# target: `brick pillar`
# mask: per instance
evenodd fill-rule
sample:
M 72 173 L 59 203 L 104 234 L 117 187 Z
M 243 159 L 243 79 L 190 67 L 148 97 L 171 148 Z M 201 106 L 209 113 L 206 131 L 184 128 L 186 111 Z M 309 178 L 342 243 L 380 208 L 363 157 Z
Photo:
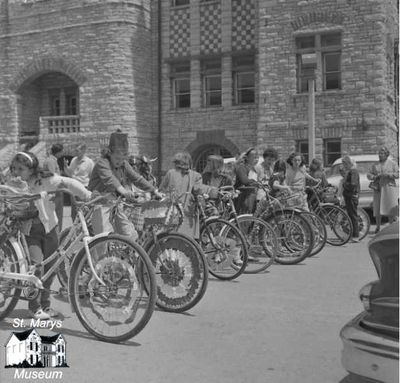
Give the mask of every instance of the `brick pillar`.
M 222 27 L 221 31 L 222 53 L 223 54 L 222 61 L 222 107 L 228 107 L 232 105 L 232 59 L 230 53 L 232 49 L 232 4 L 231 0 L 221 2 L 221 19 Z
M 190 32 L 190 46 L 191 57 L 200 55 L 200 0 L 192 0 L 190 3 L 190 23 L 191 27 Z M 191 59 L 191 108 L 200 108 L 202 104 L 201 73 L 200 72 L 200 60 L 196 59 Z

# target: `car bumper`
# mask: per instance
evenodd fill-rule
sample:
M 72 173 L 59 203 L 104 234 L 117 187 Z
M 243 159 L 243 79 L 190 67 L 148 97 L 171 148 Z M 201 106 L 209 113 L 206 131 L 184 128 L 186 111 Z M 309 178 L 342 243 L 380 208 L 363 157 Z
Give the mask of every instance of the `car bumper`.
M 360 325 L 361 320 L 366 314 L 364 311 L 348 323 L 341 330 L 340 334 L 343 344 L 341 360 L 343 366 L 348 372 L 365 377 L 372 380 L 389 383 L 399 383 L 399 345 L 398 341 L 383 336 L 364 329 Z

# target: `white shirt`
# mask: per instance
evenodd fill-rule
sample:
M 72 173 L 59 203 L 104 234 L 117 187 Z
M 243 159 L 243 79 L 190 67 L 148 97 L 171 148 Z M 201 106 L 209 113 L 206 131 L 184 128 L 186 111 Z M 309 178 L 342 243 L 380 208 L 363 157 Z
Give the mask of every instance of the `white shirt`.
M 77 180 L 87 187 L 89 183 L 90 177 L 94 167 L 94 162 L 88 156 L 84 156 L 79 160 L 77 156 L 73 158 L 70 164 L 66 169 L 66 173 L 73 178 Z

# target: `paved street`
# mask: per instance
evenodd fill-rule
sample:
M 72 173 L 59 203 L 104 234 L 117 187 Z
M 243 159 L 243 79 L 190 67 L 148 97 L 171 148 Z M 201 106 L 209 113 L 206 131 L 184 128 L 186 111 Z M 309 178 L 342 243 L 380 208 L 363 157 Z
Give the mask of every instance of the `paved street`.
M 335 248 L 329 246 L 319 255 L 296 266 L 273 266 L 266 274 L 252 275 L 243 275 L 233 282 L 220 282 L 211 277 L 206 295 L 200 303 L 186 314 L 174 314 L 156 311 L 147 327 L 128 344 L 117 345 L 100 342 L 90 336 L 79 323 L 66 302 L 54 299 L 54 307 L 64 313 L 63 327 L 57 331 L 65 335 L 67 342 L 67 361 L 71 368 L 63 369 L 63 382 L 126 382 L 201 383 L 205 382 L 298 383 L 356 383 L 342 368 L 340 362 L 341 342 L 338 334 L 342 326 L 363 308 L 357 296 L 359 289 L 368 282 L 377 278 L 367 251 L 367 239 L 361 243 Z M 0 324 L 0 344 L 4 345 L 12 329 L 10 318 Z M 0 383 L 14 382 L 14 370 L 1 368 L 0 373 Z M 14 317 L 26 317 L 26 302 L 21 302 L 14 313 Z M 1 360 L 4 366 L 4 352 L 2 347 Z

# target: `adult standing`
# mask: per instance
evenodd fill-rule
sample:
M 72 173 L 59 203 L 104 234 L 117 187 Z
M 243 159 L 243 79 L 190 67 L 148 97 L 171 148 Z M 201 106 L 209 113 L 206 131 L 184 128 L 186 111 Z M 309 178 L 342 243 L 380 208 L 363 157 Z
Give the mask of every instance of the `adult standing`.
M 379 232 L 381 224 L 381 216 L 388 216 L 390 224 L 392 223 L 398 215 L 398 205 L 399 191 L 394 180 L 399 178 L 399 171 L 397 163 L 390 158 L 389 159 L 390 151 L 384 146 L 378 151 L 379 163 L 373 165 L 366 177 L 373 182 L 375 186 L 373 197 L 373 214 L 376 220 L 376 228 L 375 233 Z
M 173 160 L 174 168 L 170 169 L 163 178 L 160 185 L 160 190 L 167 193 L 172 191 L 179 197 L 183 207 L 184 216 L 179 232 L 186 234 L 193 238 L 199 238 L 200 225 L 198 212 L 195 208 L 194 197 L 192 193 L 197 194 L 201 194 L 205 193 L 214 195 L 216 196 L 217 189 L 207 186 L 202 183 L 202 175 L 192 169 L 192 159 L 189 153 L 185 152 L 179 152 L 174 155 Z
M 240 193 L 235 202 L 238 214 L 253 213 L 255 209 L 257 188 L 256 184 L 258 177 L 255 167 L 255 165 L 258 159 L 255 148 L 251 147 L 243 154 L 236 165 L 235 169 L 236 179 L 234 187 L 240 190 Z
M 352 158 L 348 156 L 344 156 L 342 159 L 342 163 L 346 172 L 343 182 L 343 196 L 345 204 L 346 210 L 351 220 L 353 228 L 352 237 L 352 242 L 358 242 L 359 232 L 358 217 L 357 210 L 359 198 L 360 184 L 360 178 L 359 173 L 356 167 L 356 162 Z
M 305 167 L 304 158 L 299 152 L 295 152 L 291 153 L 286 162 L 290 166 L 287 166 L 286 173 L 286 180 L 287 184 L 293 192 L 299 193 L 302 199 L 302 203 L 301 208 L 307 211 L 309 211 L 307 200 L 307 196 L 305 192 L 306 180 L 309 180 L 316 183 L 319 181 L 307 173 Z
M 203 181 L 204 184 L 218 188 L 225 186 L 233 185 L 232 179 L 228 174 L 224 173 L 224 166 L 223 157 L 218 155 L 210 155 L 207 159 L 207 163 L 202 175 Z
M 59 175 L 61 174 L 60 168 L 58 163 L 58 159 L 63 155 L 64 149 L 62 144 L 58 143 L 52 145 L 49 156 L 44 160 L 43 165 L 43 170 L 47 171 L 54 174 Z M 55 210 L 58 221 L 58 229 L 59 233 L 62 229 L 63 221 L 64 193 L 60 192 L 57 192 L 54 199 L 55 205 Z
M 111 193 L 130 199 L 135 199 L 136 193 L 132 191 L 131 184 L 133 184 L 142 190 L 147 191 L 159 197 L 159 194 L 154 187 L 149 183 L 140 175 L 132 169 L 127 160 L 129 147 L 127 134 L 120 132 L 115 132 L 110 135 L 109 147 L 102 153 L 102 157 L 98 160 L 93 169 L 89 182 L 88 189 L 91 191 L 97 191 L 100 193 Z M 119 234 L 129 236 L 134 240 L 138 238 L 138 234 L 133 224 L 122 210 L 118 209 L 114 217 L 113 228 L 110 227 L 109 214 L 112 205 L 97 208 L 94 213 L 92 221 L 95 234 L 114 229 L 115 232 Z
M 70 166 L 65 159 L 64 166 L 64 171 L 66 175 L 78 181 L 86 187 L 88 187 L 91 174 L 93 170 L 94 166 L 94 161 L 87 156 L 86 157 L 87 145 L 84 143 L 78 145 L 77 150 L 77 155 L 71 161 Z M 77 214 L 75 205 L 71 205 L 71 217 L 73 221 Z

